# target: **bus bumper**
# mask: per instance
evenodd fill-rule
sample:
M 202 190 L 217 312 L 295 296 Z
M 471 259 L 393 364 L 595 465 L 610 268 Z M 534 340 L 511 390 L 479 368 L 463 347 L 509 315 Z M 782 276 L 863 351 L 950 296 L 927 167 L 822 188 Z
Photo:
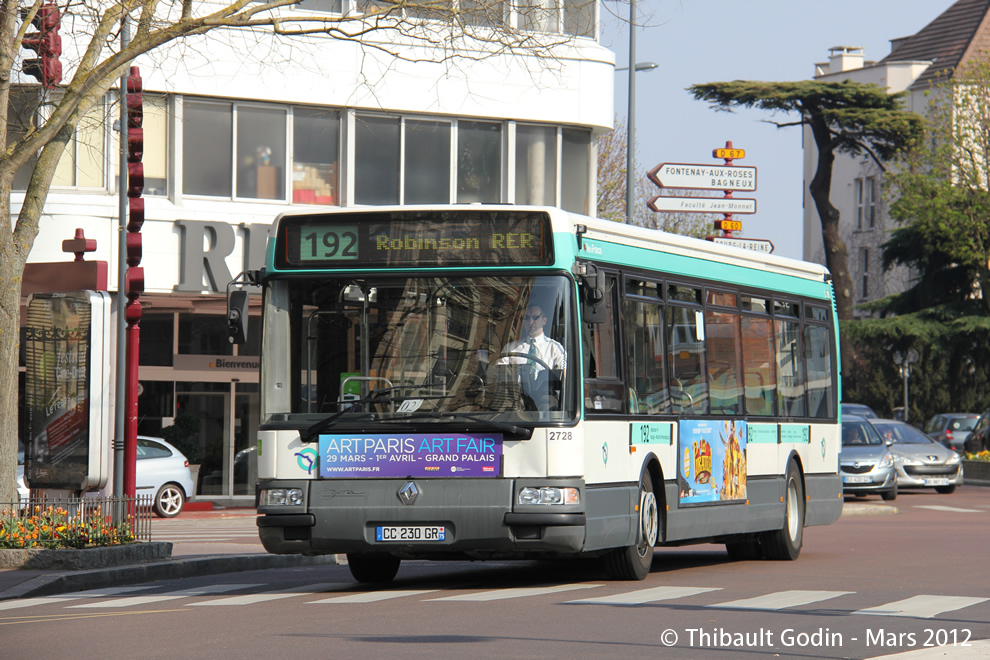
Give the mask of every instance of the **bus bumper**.
M 389 552 L 407 558 L 443 558 L 459 556 L 478 559 L 578 553 L 585 547 L 587 521 L 584 506 L 584 482 L 576 479 L 451 479 L 270 481 L 258 483 L 262 494 L 258 508 L 259 537 L 267 551 L 276 554 L 325 554 L 375 552 Z M 518 505 L 518 491 L 525 487 L 578 488 L 581 504 L 556 505 Z M 380 526 L 443 526 L 443 541 L 378 541 Z M 303 502 L 297 505 L 265 504 L 264 490 L 298 487 L 304 493 Z M 415 484 L 415 498 L 403 497 L 399 492 L 410 483 Z

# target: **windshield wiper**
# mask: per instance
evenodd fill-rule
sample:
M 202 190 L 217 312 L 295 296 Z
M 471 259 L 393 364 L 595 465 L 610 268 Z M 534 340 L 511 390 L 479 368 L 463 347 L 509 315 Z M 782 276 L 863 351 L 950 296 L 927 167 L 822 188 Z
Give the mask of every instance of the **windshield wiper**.
M 402 417 L 394 417 L 380 421 L 387 422 L 405 421 L 413 419 L 463 419 L 481 424 L 489 425 L 509 434 L 527 439 L 532 438 L 532 428 L 520 426 L 507 422 L 479 417 L 465 413 L 455 413 L 436 410 L 431 411 L 411 412 Z
M 355 407 L 370 403 L 386 404 L 391 403 L 399 403 L 409 400 L 450 398 L 448 395 L 406 397 L 396 397 L 388 396 L 391 392 L 402 389 L 407 389 L 415 386 L 405 385 L 400 385 L 372 390 L 367 397 L 352 401 L 339 402 L 346 407 L 313 424 L 300 432 L 301 440 L 306 443 L 313 442 L 314 437 L 330 426 L 339 418 L 346 413 L 353 412 Z

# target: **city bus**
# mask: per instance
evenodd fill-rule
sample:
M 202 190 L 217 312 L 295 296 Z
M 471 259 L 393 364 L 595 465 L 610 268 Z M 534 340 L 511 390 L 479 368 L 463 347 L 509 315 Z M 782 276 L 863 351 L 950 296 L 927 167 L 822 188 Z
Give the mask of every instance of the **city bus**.
M 643 580 L 650 570 L 656 546 L 723 543 L 731 558 L 794 560 L 801 553 L 804 526 L 832 523 L 841 513 L 838 327 L 829 272 L 818 265 L 547 208 L 503 205 L 362 208 L 282 214 L 272 228 L 265 269 L 241 276 L 227 289 L 230 336 L 244 338 L 248 282 L 262 289 L 257 505 L 260 540 L 271 554 L 344 554 L 355 580 L 381 584 L 393 579 L 403 559 L 469 560 L 599 558 L 613 579 Z

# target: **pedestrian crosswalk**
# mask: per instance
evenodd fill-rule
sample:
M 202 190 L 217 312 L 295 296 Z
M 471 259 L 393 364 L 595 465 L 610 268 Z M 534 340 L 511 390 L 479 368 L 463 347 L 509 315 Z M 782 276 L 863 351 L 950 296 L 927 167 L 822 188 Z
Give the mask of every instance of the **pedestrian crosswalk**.
M 620 593 L 590 593 L 596 591 L 606 591 L 615 586 L 602 583 L 573 583 L 487 589 L 474 589 L 459 585 L 421 589 L 396 588 L 372 590 L 352 582 L 321 582 L 282 588 L 275 584 L 245 582 L 210 584 L 174 590 L 164 590 L 158 585 L 116 587 L 52 596 L 0 601 L 0 612 L 49 605 L 59 605 L 67 609 L 116 610 L 165 602 L 187 607 L 250 606 L 278 600 L 295 599 L 303 604 L 352 606 L 401 599 L 416 600 L 419 604 L 453 602 L 462 603 L 480 603 L 538 597 L 553 598 L 561 605 L 634 607 L 681 600 L 688 606 L 718 609 L 769 611 L 798 610 L 828 600 L 833 614 L 906 617 L 928 619 L 978 606 L 989 601 L 990 597 L 979 597 L 948 595 L 916 595 L 892 602 L 863 605 L 870 595 L 846 591 L 785 590 L 726 599 L 726 589 L 721 587 L 667 586 L 634 589 Z M 586 596 L 578 598 L 578 592 L 589 592 Z

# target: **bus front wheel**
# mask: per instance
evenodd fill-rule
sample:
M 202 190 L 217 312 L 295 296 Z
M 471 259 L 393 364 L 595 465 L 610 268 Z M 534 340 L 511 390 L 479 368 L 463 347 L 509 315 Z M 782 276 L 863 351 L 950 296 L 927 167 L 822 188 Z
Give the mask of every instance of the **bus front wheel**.
M 637 541 L 635 545 L 615 549 L 605 556 L 606 569 L 610 577 L 617 580 L 644 580 L 650 571 L 660 524 L 659 510 L 650 473 L 645 469 L 640 481 L 639 494 Z
M 347 553 L 348 566 L 353 577 L 359 582 L 364 583 L 379 584 L 391 582 L 397 573 L 401 560 L 391 555 L 384 553 L 358 554 Z
M 784 502 L 785 514 L 783 527 L 779 530 L 764 533 L 761 543 L 763 547 L 765 558 L 773 560 L 792 560 L 797 559 L 803 545 L 803 530 L 805 522 L 805 499 L 803 482 L 797 464 L 792 460 L 788 465 L 786 476 L 785 495 Z

